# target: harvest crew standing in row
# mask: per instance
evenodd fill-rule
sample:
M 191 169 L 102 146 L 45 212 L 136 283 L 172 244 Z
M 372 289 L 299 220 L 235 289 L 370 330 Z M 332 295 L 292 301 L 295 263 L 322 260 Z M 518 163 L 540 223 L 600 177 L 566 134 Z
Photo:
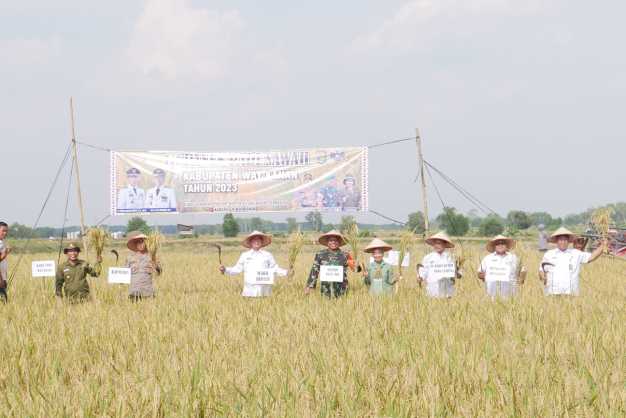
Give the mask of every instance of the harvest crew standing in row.
M 279 267 L 271 253 L 262 249 L 271 244 L 272 240 L 270 236 L 258 231 L 254 231 L 243 240 L 242 245 L 249 250 L 241 254 L 237 263 L 232 267 L 227 267 L 220 265 L 219 270 L 222 274 L 235 275 L 244 273 L 244 284 L 242 296 L 247 297 L 263 297 L 270 296 L 272 291 L 272 284 L 259 284 L 255 279 L 256 274 L 260 271 L 271 270 L 270 274 L 275 274 L 283 277 L 288 275 L 288 271 Z
M 550 242 L 556 244 L 557 248 L 547 251 L 542 260 L 539 270 L 540 279 L 544 282 L 546 295 L 579 295 L 579 280 L 581 265 L 590 263 L 598 259 L 605 250 L 607 245 L 606 240 L 603 240 L 593 253 L 584 252 L 577 249 L 569 248 L 569 246 L 574 240 L 576 236 L 570 231 L 565 228 L 560 228 L 550 236 Z
M 321 276 L 326 272 L 322 271 L 328 266 L 341 267 L 342 271 L 343 281 L 337 282 L 322 281 L 320 287 L 322 295 L 329 297 L 339 297 L 346 294 L 348 289 L 348 282 L 347 277 L 349 265 L 349 255 L 339 248 L 345 244 L 345 240 L 341 234 L 337 230 L 333 230 L 320 236 L 318 242 L 322 245 L 327 247 L 316 254 L 305 289 L 306 294 L 310 293 L 311 289 L 315 288 L 318 279 L 323 280 Z
M 151 298 L 155 296 L 155 291 L 153 283 L 153 273 L 160 275 L 162 270 L 158 260 L 153 260 L 148 252 L 145 240 L 147 236 L 137 230 L 128 234 L 127 247 L 131 252 L 127 258 L 126 263 L 126 267 L 131 269 L 131 279 L 129 289 L 129 298 L 134 301 L 138 301 L 144 298 Z
M 8 233 L 8 224 L 4 222 L 0 222 L 0 297 L 5 304 L 8 300 L 7 294 L 8 278 L 8 262 L 7 258 L 11 252 L 11 248 L 6 245 L 5 240 Z
M 86 276 L 99 277 L 102 268 L 101 264 L 103 260 L 98 256 L 96 264 L 92 267 L 85 261 L 78 258 L 80 251 L 80 247 L 71 244 L 62 250 L 67 257 L 66 261 L 58 266 L 56 274 L 55 289 L 56 287 L 56 296 L 61 298 L 65 296 L 68 299 L 73 302 L 78 302 L 88 300 L 90 295 L 90 289 Z
M 479 279 L 485 281 L 486 293 L 493 298 L 500 297 L 507 298 L 516 294 L 519 285 L 524 283 L 526 272 L 524 267 L 519 265 L 519 261 L 516 255 L 510 252 L 516 246 L 516 242 L 512 239 L 502 235 L 498 235 L 489 241 L 485 247 L 490 254 L 484 257 L 479 267 L 478 273 Z
M 373 259 L 369 266 L 362 271 L 365 285 L 369 288 L 370 295 L 393 295 L 394 291 L 394 285 L 396 282 L 393 271 L 393 267 L 384 260 L 385 252 L 392 250 L 391 246 L 380 239 L 376 238 L 366 247 L 364 251 L 372 255 Z
M 455 292 L 455 280 L 460 279 L 462 275 L 456 264 L 455 258 L 447 249 L 454 249 L 454 244 L 444 232 L 440 232 L 425 240 L 426 244 L 431 245 L 434 250 L 423 258 L 422 262 L 418 267 L 418 279 L 420 283 L 426 281 L 426 292 L 429 297 L 438 298 L 449 298 L 453 296 Z

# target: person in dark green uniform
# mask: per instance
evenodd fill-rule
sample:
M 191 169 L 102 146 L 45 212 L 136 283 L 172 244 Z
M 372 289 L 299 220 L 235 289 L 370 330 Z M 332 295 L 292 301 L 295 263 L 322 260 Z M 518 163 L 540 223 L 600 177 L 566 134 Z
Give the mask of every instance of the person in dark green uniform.
M 85 261 L 78 258 L 81 248 L 73 244 L 71 244 L 62 250 L 67 257 L 67 260 L 59 265 L 56 273 L 55 290 L 56 296 L 60 298 L 64 297 L 73 302 L 78 302 L 88 300 L 90 295 L 90 288 L 87 280 L 87 276 L 98 277 L 102 269 L 102 260 L 99 256 L 96 263 L 93 267 Z
M 377 238 L 368 245 L 364 251 L 367 253 L 372 254 L 373 260 L 369 265 L 369 267 L 364 269 L 362 273 L 364 278 L 364 283 L 369 289 L 370 295 L 393 295 L 394 291 L 394 285 L 396 281 L 394 277 L 393 266 L 384 261 L 385 252 L 392 250 L 392 246 Z
M 348 263 L 349 255 L 339 248 L 345 244 L 345 238 L 337 231 L 333 230 L 323 235 L 318 239 L 319 244 L 328 247 L 318 252 L 315 256 L 314 262 L 306 285 L 305 292 L 307 294 L 316 287 L 317 280 L 320 278 L 320 274 L 323 266 L 337 266 L 342 268 L 343 281 L 339 282 L 333 282 L 323 281 L 320 286 L 321 294 L 328 297 L 339 297 L 345 295 L 348 289 L 348 284 L 347 275 L 349 266 Z

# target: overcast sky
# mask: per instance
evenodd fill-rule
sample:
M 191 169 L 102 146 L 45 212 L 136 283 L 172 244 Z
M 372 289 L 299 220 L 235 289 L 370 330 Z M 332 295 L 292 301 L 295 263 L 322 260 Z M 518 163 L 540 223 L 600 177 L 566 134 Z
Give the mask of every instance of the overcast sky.
M 358 0 L 301 2 L 289 1 L 115 0 L 99 2 L 80 0 L 0 1 L 0 138 L 2 142 L 0 218 L 32 225 L 70 138 L 68 100 L 73 95 L 77 106 L 77 133 L 81 141 L 112 149 L 259 150 L 324 146 L 354 146 L 413 136 L 415 127 L 420 127 L 427 159 L 502 215 L 512 209 L 543 210 L 562 215 L 625 198 L 626 168 L 624 113 L 626 106 L 625 3 L 621 1 L 531 0 Z M 421 205 L 416 182 L 416 150 L 413 142 L 371 150 L 370 157 L 370 208 L 401 220 Z M 108 214 L 108 154 L 82 147 L 80 157 L 88 223 L 94 223 Z M 45 225 L 61 225 L 66 184 L 64 177 L 41 222 Z M 435 178 L 446 203 L 467 212 L 473 206 Z M 222 216 L 160 216 L 158 223 L 218 222 Z M 431 188 L 433 212 L 442 208 Z M 359 221 L 380 221 L 372 214 L 358 216 Z M 78 221 L 74 199 L 70 224 Z M 122 216 L 108 223 L 126 223 Z

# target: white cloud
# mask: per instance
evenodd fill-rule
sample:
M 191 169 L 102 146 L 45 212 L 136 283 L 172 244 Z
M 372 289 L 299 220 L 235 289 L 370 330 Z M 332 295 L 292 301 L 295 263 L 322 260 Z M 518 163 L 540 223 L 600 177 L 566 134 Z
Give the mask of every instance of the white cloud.
M 29 67 L 34 67 L 44 65 L 50 65 L 50 60 L 59 56 L 60 50 L 60 44 L 58 39 L 9 39 L 5 40 L 0 40 L 0 54 L 3 58 L 2 70 L 8 71 L 23 70 Z
M 402 52 L 415 48 L 424 35 L 424 27 L 439 18 L 450 17 L 511 16 L 534 14 L 546 7 L 553 0 L 414 0 L 410 0 L 402 5 L 392 16 L 384 20 L 378 28 L 355 39 L 352 46 L 354 50 L 362 52 L 380 49 L 384 48 Z
M 127 52 L 131 67 L 135 70 L 147 75 L 156 75 L 165 79 L 172 80 L 191 77 L 195 79 L 215 79 L 223 77 L 227 74 L 240 46 L 244 22 L 238 11 L 217 11 L 192 7 L 187 0 L 146 0 L 144 10 L 135 25 Z

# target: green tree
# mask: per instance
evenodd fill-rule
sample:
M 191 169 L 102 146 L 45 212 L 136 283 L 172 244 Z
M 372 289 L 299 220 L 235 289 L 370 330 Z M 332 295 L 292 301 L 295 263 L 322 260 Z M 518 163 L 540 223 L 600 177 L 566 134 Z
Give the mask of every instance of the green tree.
M 511 211 L 507 216 L 507 223 L 512 226 L 519 230 L 526 230 L 532 225 L 532 221 L 530 216 L 526 212 L 522 211 Z
M 449 234 L 455 236 L 462 236 L 466 235 L 470 228 L 469 219 L 465 216 L 463 214 L 457 213 L 455 208 L 446 207 L 448 208 L 444 208 L 444 212 L 437 217 L 437 222 L 441 228 L 445 230 Z
M 239 225 L 236 220 L 232 213 L 226 213 L 223 218 L 222 230 L 225 237 L 236 237 L 239 232 Z
M 147 222 L 142 218 L 138 216 L 136 216 L 128 220 L 127 227 L 127 232 L 138 231 L 140 231 L 144 233 L 144 234 L 148 234 L 150 232 L 150 228 Z
M 255 230 L 259 231 L 266 232 L 266 225 L 264 221 L 259 217 L 254 217 L 250 219 L 250 229 L 254 231 Z
M 310 225 L 313 230 L 318 232 L 322 231 L 323 226 L 323 221 L 321 213 L 318 211 L 312 211 L 314 212 L 310 212 L 306 215 L 305 219 Z
M 407 228 L 413 231 L 417 234 L 423 234 L 425 231 L 425 220 L 424 216 L 422 212 L 418 211 L 419 212 L 410 213 L 408 217 Z
M 288 233 L 292 233 L 298 230 L 298 224 L 296 218 L 291 217 L 287 217 L 289 218 L 286 218 L 287 226 Z
M 357 224 L 357 223 L 353 216 L 342 216 L 341 221 L 340 227 L 340 231 L 342 234 L 347 232 L 352 226 Z
M 546 226 L 551 225 L 554 221 L 553 217 L 548 213 L 546 212 L 534 212 L 529 214 L 529 216 L 533 225 L 537 226 L 542 224 Z
M 481 236 L 490 237 L 501 234 L 504 230 L 504 225 L 500 218 L 500 217 L 494 215 L 490 215 L 483 219 L 479 227 L 479 231 Z

